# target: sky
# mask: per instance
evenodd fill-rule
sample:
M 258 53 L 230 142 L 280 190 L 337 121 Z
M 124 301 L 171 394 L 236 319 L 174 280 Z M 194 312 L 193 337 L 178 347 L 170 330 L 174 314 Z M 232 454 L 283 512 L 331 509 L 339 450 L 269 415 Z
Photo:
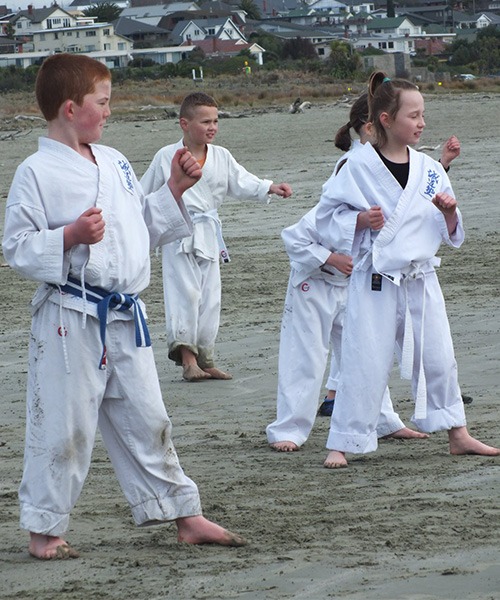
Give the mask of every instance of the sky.
M 0 4 L 6 5 L 7 7 L 13 11 L 21 10 L 25 10 L 29 4 L 32 4 L 34 8 L 41 8 L 50 6 L 54 2 L 50 0 L 0 0 Z M 72 0 L 67 1 L 61 0 L 57 4 L 62 8 L 67 8 Z

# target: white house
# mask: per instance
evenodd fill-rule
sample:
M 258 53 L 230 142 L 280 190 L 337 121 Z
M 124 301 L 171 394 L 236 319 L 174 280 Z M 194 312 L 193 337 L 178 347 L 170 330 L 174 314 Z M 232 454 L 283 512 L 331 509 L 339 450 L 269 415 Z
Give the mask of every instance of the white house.
M 10 20 L 15 30 L 16 37 L 29 36 L 35 31 L 42 30 L 48 30 L 56 28 L 76 26 L 77 22 L 76 17 L 56 5 L 51 6 L 47 8 L 36 9 L 30 4 L 27 9 L 19 12 Z
M 220 40 L 241 40 L 246 42 L 246 38 L 229 17 L 225 18 L 182 21 L 177 24 L 171 34 L 170 39 L 172 44 L 177 45 L 187 42 L 193 42 L 210 38 L 216 38 Z
M 419 35 L 422 33 L 422 29 L 420 25 L 415 25 L 406 17 L 396 17 L 392 18 L 380 18 L 372 19 L 367 22 L 367 32 L 375 35 L 406 36 Z
M 33 32 L 33 52 L 40 52 L 50 53 L 65 52 L 80 53 L 101 52 L 112 52 L 121 51 L 130 53 L 133 47 L 133 43 L 126 37 L 115 34 L 113 24 L 97 23 L 89 26 L 43 30 Z

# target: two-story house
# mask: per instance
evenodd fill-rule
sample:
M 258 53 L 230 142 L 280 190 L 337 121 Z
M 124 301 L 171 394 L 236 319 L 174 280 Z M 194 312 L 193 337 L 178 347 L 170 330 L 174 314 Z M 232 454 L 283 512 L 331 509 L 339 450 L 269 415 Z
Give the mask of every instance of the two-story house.
M 65 10 L 55 4 L 47 8 L 34 9 L 33 5 L 29 5 L 27 9 L 19 11 L 10 21 L 15 31 L 15 35 L 17 39 L 29 40 L 34 31 L 76 26 L 77 22 L 77 18 Z
M 34 31 L 32 35 L 33 37 L 33 51 L 50 53 L 65 52 L 81 53 L 104 52 L 121 52 L 130 53 L 133 47 L 132 41 L 125 37 L 115 33 L 113 25 L 108 23 L 96 23 L 92 25 L 77 27 Z

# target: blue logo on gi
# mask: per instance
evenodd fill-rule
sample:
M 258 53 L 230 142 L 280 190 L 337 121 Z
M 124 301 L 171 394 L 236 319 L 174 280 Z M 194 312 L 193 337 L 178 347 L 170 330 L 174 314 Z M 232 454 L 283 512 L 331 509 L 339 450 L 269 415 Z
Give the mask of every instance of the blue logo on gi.
M 436 171 L 429 169 L 427 175 L 427 181 L 426 188 L 423 194 L 432 198 L 436 192 L 436 185 L 438 184 L 440 176 Z
M 125 180 L 127 188 L 131 191 L 135 190 L 134 189 L 133 185 L 131 172 L 131 168 L 128 162 L 124 160 L 119 160 L 118 163 L 123 173 Z

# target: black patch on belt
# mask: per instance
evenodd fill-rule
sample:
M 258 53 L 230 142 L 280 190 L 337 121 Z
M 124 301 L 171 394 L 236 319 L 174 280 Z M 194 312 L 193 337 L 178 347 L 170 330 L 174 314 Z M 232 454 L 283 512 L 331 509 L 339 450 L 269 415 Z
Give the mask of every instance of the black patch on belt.
M 381 275 L 377 273 L 373 273 L 372 275 L 371 290 L 374 291 L 381 291 L 382 289 L 382 277 Z

